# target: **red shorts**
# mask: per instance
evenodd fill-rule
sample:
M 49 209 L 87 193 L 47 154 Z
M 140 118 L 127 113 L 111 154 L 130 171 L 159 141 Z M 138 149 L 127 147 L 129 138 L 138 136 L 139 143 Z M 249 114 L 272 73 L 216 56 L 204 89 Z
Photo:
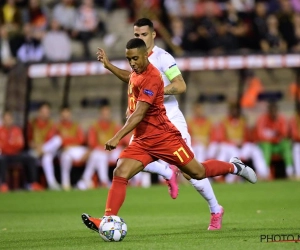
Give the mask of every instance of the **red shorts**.
M 133 140 L 127 148 L 120 154 L 119 158 L 128 158 L 137 160 L 141 162 L 145 168 L 149 163 L 160 159 L 172 165 L 183 166 L 190 162 L 194 158 L 194 154 L 187 145 L 180 135 L 170 133 L 166 133 L 165 135 L 160 137 L 159 140 L 155 139 Z

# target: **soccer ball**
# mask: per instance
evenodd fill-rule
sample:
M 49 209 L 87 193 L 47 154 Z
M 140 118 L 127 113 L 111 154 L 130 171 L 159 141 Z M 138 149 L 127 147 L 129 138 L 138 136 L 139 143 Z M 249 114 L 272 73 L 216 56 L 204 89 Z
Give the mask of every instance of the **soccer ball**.
M 125 237 L 127 233 L 127 226 L 124 220 L 121 218 L 117 216 L 111 215 L 113 216 L 105 216 L 103 217 L 99 227 L 99 233 L 101 237 L 104 241 L 122 241 Z

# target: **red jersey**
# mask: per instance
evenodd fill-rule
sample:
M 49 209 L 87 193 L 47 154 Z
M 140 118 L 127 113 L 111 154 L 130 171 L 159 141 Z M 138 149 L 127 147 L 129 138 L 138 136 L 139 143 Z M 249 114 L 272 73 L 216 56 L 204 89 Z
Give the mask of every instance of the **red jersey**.
M 96 122 L 89 128 L 88 135 L 88 146 L 91 148 L 96 148 L 104 150 L 104 146 L 106 142 L 110 139 L 119 131 L 120 127 L 119 125 L 112 121 L 106 121 L 100 120 Z
M 242 145 L 246 140 L 247 142 L 247 132 L 246 121 L 242 117 L 238 118 L 227 117 L 222 121 L 221 125 L 222 141 L 238 146 Z
M 284 117 L 282 116 L 278 116 L 275 120 L 271 120 L 268 115 L 263 115 L 258 119 L 257 126 L 257 133 L 258 141 L 262 142 L 264 141 L 273 143 L 277 143 L 284 138 L 286 138 L 288 133 L 288 128 L 287 123 Z
M 63 147 L 72 146 L 82 145 L 84 142 L 84 133 L 80 126 L 76 123 L 71 121 L 61 121 L 61 122 L 57 124 L 57 131 L 60 136 L 62 139 Z
M 223 136 L 222 132 L 221 123 L 217 122 L 219 123 L 213 124 L 211 134 L 211 139 L 210 137 L 211 142 L 221 142 L 223 140 L 222 136 Z
M 192 139 L 192 143 L 194 144 L 200 143 L 207 146 L 211 140 L 212 136 L 212 124 L 210 120 L 205 117 L 193 117 L 195 118 L 189 120 L 187 124 L 188 124 L 188 129 L 190 133 Z
M 300 142 L 300 117 L 299 115 L 295 115 L 295 116 L 291 118 L 290 124 L 291 130 L 291 137 L 293 141 Z
M 163 103 L 164 101 L 164 84 L 160 72 L 151 64 L 149 64 L 144 72 L 140 74 L 137 74 L 134 72 L 131 73 L 130 78 L 128 89 L 128 106 L 131 113 L 135 111 L 137 101 L 147 102 L 150 106 L 145 117 L 143 119 L 136 127 L 134 133 L 134 140 L 142 140 L 147 138 L 151 139 L 158 138 L 163 134 L 167 132 L 178 133 L 180 136 L 180 132 L 176 128 L 169 120 L 166 114 L 166 111 Z
M 7 127 L 2 126 L 1 128 L 0 126 L 0 156 L 1 154 L 8 155 L 13 155 L 17 154 L 23 149 L 24 143 L 24 138 L 22 132 L 22 130 L 18 127 L 17 126 Z
M 28 131 L 28 136 L 29 142 L 33 142 L 38 145 L 43 144 L 53 137 L 56 133 L 56 129 L 53 122 L 50 120 L 43 120 L 36 118 L 29 124 Z

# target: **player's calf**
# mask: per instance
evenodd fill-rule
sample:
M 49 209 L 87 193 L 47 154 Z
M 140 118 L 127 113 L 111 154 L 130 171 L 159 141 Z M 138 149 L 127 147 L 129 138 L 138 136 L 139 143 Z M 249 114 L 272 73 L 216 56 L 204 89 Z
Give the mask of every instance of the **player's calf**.
M 189 163 L 184 166 L 181 166 L 180 169 L 182 171 L 192 178 L 193 179 L 200 180 L 206 178 L 205 171 L 205 169 L 203 165 L 194 159 L 189 162 Z

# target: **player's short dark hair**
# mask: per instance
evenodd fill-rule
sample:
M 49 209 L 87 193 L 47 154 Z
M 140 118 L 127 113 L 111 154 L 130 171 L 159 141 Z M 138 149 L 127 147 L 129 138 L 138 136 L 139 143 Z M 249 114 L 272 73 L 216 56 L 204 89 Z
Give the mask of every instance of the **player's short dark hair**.
M 3 110 L 2 117 L 3 117 L 7 114 L 12 115 L 12 111 L 10 109 L 6 108 Z
M 45 106 L 49 108 L 51 108 L 51 104 L 47 101 L 43 101 L 39 104 L 38 109 L 40 109 Z
M 277 102 L 273 100 L 270 100 L 268 103 L 267 112 L 278 112 L 279 108 Z
M 150 29 L 154 30 L 154 26 L 152 21 L 150 19 L 146 18 L 141 18 L 139 19 L 135 22 L 133 26 L 141 27 L 144 26 L 149 26 Z
M 134 38 L 130 40 L 129 40 L 126 45 L 126 49 L 136 49 L 134 48 L 141 49 L 145 49 L 145 50 L 147 49 L 146 46 L 145 42 L 142 39 L 138 38 Z
M 67 104 L 63 105 L 60 107 L 60 110 L 61 112 L 65 110 L 71 110 L 71 107 Z
M 278 108 L 278 104 L 277 101 L 273 100 L 269 100 L 268 103 L 268 107 L 271 108 Z
M 105 108 L 106 107 L 110 107 L 110 101 L 106 98 L 101 98 L 98 107 L 99 105 L 99 109 Z

